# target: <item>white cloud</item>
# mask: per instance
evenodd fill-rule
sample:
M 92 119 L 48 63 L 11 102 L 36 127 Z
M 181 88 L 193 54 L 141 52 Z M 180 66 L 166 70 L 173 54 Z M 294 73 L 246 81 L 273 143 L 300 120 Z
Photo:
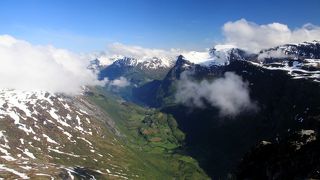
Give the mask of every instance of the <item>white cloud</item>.
M 256 110 L 257 108 L 250 98 L 248 84 L 242 80 L 242 78 L 234 73 L 230 72 L 225 73 L 224 77 L 216 79 L 211 82 L 204 80 L 200 82 L 191 79 L 190 75 L 187 71 L 181 74 L 181 79 L 179 80 L 177 85 L 176 102 L 184 104 L 188 106 L 202 108 L 206 107 L 205 103 L 209 103 L 210 105 L 215 107 L 219 109 L 221 116 L 237 116 L 240 112 L 250 110 Z
M 223 33 L 225 37 L 225 43 L 228 44 L 234 45 L 240 48 L 255 52 L 259 51 L 259 50 L 276 46 L 289 43 L 298 43 L 306 41 L 320 40 L 320 27 L 310 24 L 305 25 L 300 28 L 294 29 L 290 29 L 287 25 L 275 22 L 273 23 L 263 25 L 259 25 L 253 22 L 250 22 L 244 19 L 241 19 L 236 21 L 232 22 L 231 21 L 224 24 L 223 29 Z
M 166 51 L 167 50 L 157 49 L 145 48 L 138 46 L 134 46 L 126 45 L 119 43 L 113 43 L 108 46 L 108 49 L 109 53 L 116 55 L 123 55 L 125 56 L 134 57 L 138 59 L 146 59 L 154 57 L 165 58 L 165 59 L 170 58 L 175 58 L 173 57 L 177 56 L 177 50 L 173 49 Z
M 20 40 L 8 35 L 0 35 L 0 88 L 7 88 L 27 90 L 43 90 L 51 92 L 73 93 L 77 93 L 81 91 L 81 86 L 86 85 L 102 85 L 103 83 L 96 80 L 96 75 L 87 69 L 88 60 L 79 55 L 63 49 L 58 49 L 52 46 L 39 46 L 33 45 L 26 41 Z
M 124 77 L 122 76 L 118 78 L 113 80 L 109 80 L 107 77 L 102 81 L 105 83 L 106 87 L 112 88 L 114 87 L 118 88 L 122 88 L 126 87 L 130 85 L 130 81 L 129 81 Z
M 261 53 L 259 53 L 258 58 L 259 61 L 263 61 L 266 58 L 271 58 L 269 57 L 276 58 L 286 58 L 290 56 L 291 55 L 285 54 L 285 52 L 280 49 L 278 49 L 274 51 L 269 51 Z
M 119 79 L 112 80 L 109 84 L 113 86 L 120 87 L 120 88 L 125 87 L 130 85 L 130 83 L 126 78 L 121 76 L 122 77 L 117 78 Z

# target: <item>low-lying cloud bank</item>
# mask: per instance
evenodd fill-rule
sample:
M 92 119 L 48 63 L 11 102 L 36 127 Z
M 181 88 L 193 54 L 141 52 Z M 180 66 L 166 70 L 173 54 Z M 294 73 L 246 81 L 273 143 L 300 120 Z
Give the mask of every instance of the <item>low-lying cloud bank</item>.
M 212 81 L 203 80 L 200 82 L 194 81 L 187 72 L 183 72 L 179 81 L 177 85 L 176 102 L 181 103 L 185 105 L 190 107 L 205 108 L 207 103 L 214 107 L 218 108 L 221 116 L 235 116 L 244 111 L 256 111 L 257 107 L 255 103 L 250 99 L 249 92 L 248 83 L 244 82 L 241 77 L 232 72 L 226 72 L 223 77 L 216 79 Z
M 318 26 L 308 23 L 299 28 L 294 29 L 290 29 L 287 25 L 275 22 L 268 24 L 264 24 L 260 25 L 253 22 L 248 21 L 245 19 L 241 19 L 233 22 L 232 21 L 225 23 L 222 29 L 225 37 L 225 44 L 229 44 L 234 45 L 240 48 L 248 50 L 254 52 L 264 49 L 284 44 L 293 43 L 300 43 L 306 41 L 320 40 L 320 26 Z
M 130 83 L 126 78 L 121 76 L 122 77 L 117 78 L 119 79 L 115 79 L 111 81 L 110 82 L 107 78 L 106 80 L 105 78 L 106 84 L 107 85 L 115 87 L 122 88 L 126 87 L 130 85 Z
M 95 74 L 87 69 L 88 63 L 88 59 L 79 55 L 63 49 L 58 49 L 52 46 L 36 46 L 26 41 L 20 40 L 8 35 L 0 35 L 0 88 L 18 89 L 25 90 L 42 90 L 57 93 L 69 93 L 73 94 L 81 91 L 81 86 L 86 85 L 104 85 L 104 81 L 98 81 Z

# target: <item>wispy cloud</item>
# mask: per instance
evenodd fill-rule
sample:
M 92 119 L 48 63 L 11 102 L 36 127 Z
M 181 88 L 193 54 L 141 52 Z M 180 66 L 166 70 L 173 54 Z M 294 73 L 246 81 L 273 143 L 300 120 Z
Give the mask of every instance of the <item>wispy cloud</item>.
M 206 108 L 206 104 L 216 107 L 219 111 L 221 116 L 235 116 L 244 111 L 253 111 L 257 110 L 257 106 L 251 99 L 249 95 L 249 91 L 248 84 L 239 76 L 232 72 L 226 72 L 223 77 L 212 80 L 214 81 L 203 80 L 199 82 L 192 79 L 192 75 L 191 77 L 188 71 L 181 74 L 181 79 L 178 81 L 176 95 L 176 102 L 181 103 L 190 107 Z
M 122 77 L 120 77 L 117 79 L 115 79 L 109 82 L 108 84 L 112 86 L 115 86 L 121 88 L 125 87 L 130 85 L 130 83 L 126 78 L 121 76 Z

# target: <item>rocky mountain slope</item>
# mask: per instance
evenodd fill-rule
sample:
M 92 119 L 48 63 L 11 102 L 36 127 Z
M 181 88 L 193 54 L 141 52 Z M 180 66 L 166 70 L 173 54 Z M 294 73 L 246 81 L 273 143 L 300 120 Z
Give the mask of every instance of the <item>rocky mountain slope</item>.
M 303 129 L 295 133 L 290 134 L 290 136 L 283 140 L 273 142 L 263 141 L 255 148 L 250 151 L 244 158 L 244 159 L 240 164 L 236 173 L 238 179 L 296 179 L 313 178 L 317 179 L 320 177 L 319 168 L 319 147 L 319 135 L 313 130 L 307 130 Z
M 162 81 L 154 81 L 143 86 L 139 87 L 134 90 L 134 94 L 144 103 L 149 106 L 160 108 L 164 112 L 171 114 L 176 118 L 179 126 L 186 134 L 186 148 L 189 154 L 198 160 L 202 168 L 213 178 L 225 178 L 235 172 L 244 155 L 263 140 L 272 142 L 278 140 L 287 141 L 286 138 L 291 133 L 298 133 L 303 130 L 309 130 L 314 131 L 317 135 L 319 126 L 318 121 L 320 104 L 319 83 L 319 72 L 311 68 L 306 69 L 310 62 L 318 63 L 320 59 L 314 59 L 320 51 L 316 49 L 319 45 L 318 41 L 310 43 L 303 43 L 299 45 L 284 45 L 304 49 L 299 52 L 305 55 L 295 57 L 283 56 L 281 57 L 274 55 L 267 57 L 261 55 L 267 51 L 254 55 L 250 55 L 249 58 L 231 60 L 225 65 L 219 65 L 195 64 L 180 56 L 175 65 L 168 73 Z M 204 108 L 190 107 L 180 104 L 175 101 L 175 97 L 177 90 L 177 84 L 180 79 L 183 72 L 188 72 L 192 79 L 199 81 L 205 80 L 209 81 L 223 76 L 224 72 L 233 72 L 241 77 L 248 83 L 250 91 L 250 96 L 254 101 L 258 103 L 259 111 L 255 113 L 242 113 L 233 118 L 219 116 L 218 109 L 209 104 Z M 306 173 L 302 173 L 304 177 L 317 177 L 315 176 L 310 176 Z M 295 52 L 294 48 L 286 48 Z M 275 66 L 275 64 L 283 64 L 283 66 Z M 302 159 L 306 159 L 306 156 L 301 156 Z M 301 65 L 296 65 L 298 60 Z M 313 54 L 306 53 L 313 51 Z
M 0 177 L 25 179 L 32 178 L 66 178 L 73 179 L 75 176 L 87 178 L 92 178 L 102 176 L 113 178 L 120 177 L 125 178 L 137 176 L 127 168 L 119 166 L 119 159 L 122 155 L 121 150 L 115 152 L 114 148 L 121 148 L 120 144 L 112 132 L 117 132 L 110 119 L 108 119 L 92 104 L 85 100 L 82 96 L 70 97 L 43 92 L 32 92 L 16 90 L 2 89 L 0 92 L 0 108 L 1 138 L 0 157 L 1 164 L 0 169 L 1 173 Z M 108 122 L 108 126 L 103 125 Z M 115 156 L 118 160 L 114 160 Z
M 175 64 L 168 72 L 164 79 L 160 81 L 157 80 L 138 87 L 133 90 L 133 94 L 148 105 L 158 107 L 156 106 L 161 106 L 162 101 L 166 100 L 166 99 L 174 94 L 174 86 L 170 85 L 180 78 L 180 73 L 187 71 L 194 73 L 197 79 L 205 78 L 209 79 L 216 75 L 221 76 L 226 70 L 228 66 L 231 63 L 239 61 L 244 61 L 257 67 L 257 69 L 279 70 L 284 72 L 294 79 L 309 79 L 318 82 L 320 81 L 320 59 L 316 59 L 320 54 L 320 42 L 316 41 L 311 42 L 307 42 L 294 45 L 292 44 L 285 45 L 263 50 L 256 54 L 250 53 L 237 48 L 224 48 L 217 50 L 213 48 L 210 50 L 211 58 L 199 61 L 189 60 L 183 56 L 178 57 Z M 245 68 L 243 71 L 247 71 Z
M 288 44 L 260 51 L 257 57 L 259 64 L 257 64 L 269 69 L 277 69 L 285 71 L 290 75 L 297 79 L 298 78 L 305 78 L 312 79 L 319 82 L 320 74 L 320 41 L 313 41 L 311 42 L 306 42 L 298 44 Z
M 134 58 L 127 57 L 123 57 L 123 58 L 115 60 L 114 63 L 106 67 L 102 68 L 102 69 L 99 74 L 99 78 L 102 79 L 106 77 L 112 80 L 121 77 L 121 76 L 126 78 L 132 82 L 133 84 L 140 85 L 146 82 L 151 81 L 157 79 L 162 79 L 168 71 L 174 64 L 174 62 L 170 60 L 162 59 L 160 59 L 156 57 L 144 60 L 142 60 Z
M 311 78 L 315 80 L 319 80 L 320 66 L 320 41 L 314 41 L 312 42 L 306 42 L 298 44 L 287 44 L 268 49 L 262 50 L 258 53 L 253 53 L 231 46 L 223 46 L 219 45 L 214 48 L 212 48 L 206 53 L 200 55 L 189 53 L 184 59 L 198 66 L 205 67 L 202 69 L 209 69 L 213 67 L 222 67 L 227 65 L 231 62 L 240 60 L 244 61 L 248 61 L 258 66 L 270 69 L 287 71 L 292 76 L 296 78 Z M 157 57 L 143 60 L 127 57 L 119 58 L 112 64 L 106 67 L 98 66 L 101 70 L 98 78 L 102 79 L 106 77 L 110 79 L 115 79 L 124 76 L 136 86 L 140 86 L 148 82 L 155 80 L 162 80 L 166 75 L 175 65 L 177 60 L 170 60 L 155 58 Z

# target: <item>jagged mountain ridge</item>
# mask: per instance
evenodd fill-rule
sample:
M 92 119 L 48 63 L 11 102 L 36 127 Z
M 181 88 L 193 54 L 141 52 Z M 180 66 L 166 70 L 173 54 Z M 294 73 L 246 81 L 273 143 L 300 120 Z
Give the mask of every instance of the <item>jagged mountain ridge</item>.
M 174 88 L 171 86 L 174 81 L 179 79 L 181 73 L 185 71 L 192 72 L 198 79 L 205 78 L 211 78 L 215 76 L 221 76 L 230 63 L 237 61 L 243 61 L 251 64 L 259 68 L 278 71 L 278 70 L 286 72 L 293 79 L 309 79 L 318 82 L 320 81 L 320 59 L 310 59 L 310 58 L 319 56 L 320 52 L 320 44 L 317 40 L 309 43 L 307 42 L 295 45 L 285 45 L 261 51 L 257 54 L 249 53 L 243 50 L 235 48 L 221 49 L 218 51 L 211 49 L 211 54 L 216 53 L 215 57 L 219 57 L 218 54 L 224 58 L 224 65 L 215 62 L 215 60 L 207 60 L 197 64 L 190 61 L 182 55 L 177 58 L 176 63 L 168 72 L 162 81 L 154 81 L 133 89 L 133 94 L 146 104 L 158 107 L 166 101 L 171 98 L 174 93 Z M 290 54 L 294 54 L 297 52 L 304 54 L 303 58 L 299 56 L 292 57 Z M 279 57 L 279 53 L 285 56 Z M 301 51 L 303 50 L 307 51 L 304 53 Z M 298 51 L 295 49 L 301 49 Z M 277 54 L 273 53 L 277 51 Z M 312 52 L 311 54 L 306 52 Z
M 260 51 L 259 54 L 264 54 L 266 53 L 270 55 L 270 58 L 272 58 L 272 53 L 278 51 L 282 52 L 283 54 L 288 56 L 288 58 L 295 59 L 320 59 L 320 51 L 319 53 L 320 47 L 320 41 L 317 41 L 315 40 L 311 42 L 306 42 L 295 44 L 287 44 L 278 46 Z
M 313 127 L 309 124 L 314 124 L 318 103 L 314 97 L 318 97 L 317 92 L 319 78 L 317 52 L 319 43 L 315 41 L 310 43 L 303 43 L 295 45 L 285 45 L 261 51 L 257 54 L 249 53 L 243 50 L 235 48 L 211 49 L 207 58 L 197 61 L 189 61 L 187 57 L 179 56 L 173 67 L 166 69 L 167 73 L 163 73 L 162 78 L 150 78 L 142 84 L 136 83 L 137 87 L 133 89 L 133 96 L 143 103 L 153 107 L 161 108 L 165 112 L 174 115 L 178 122 L 179 126 L 186 134 L 186 150 L 194 157 L 199 160 L 200 165 L 211 177 L 224 177 L 228 173 L 235 171 L 238 163 L 246 152 L 263 140 L 273 141 L 286 137 L 289 130 L 293 132 L 305 129 L 317 132 L 317 126 Z M 206 109 L 196 109 L 191 111 L 186 107 L 174 103 L 175 84 L 180 78 L 180 74 L 188 70 L 194 78 L 200 81 L 204 79 L 213 79 L 221 76 L 228 71 L 232 71 L 241 76 L 250 83 L 251 94 L 254 100 L 259 101 L 260 112 L 255 115 L 249 115 L 243 114 L 237 117 L 238 121 L 231 121 L 217 116 L 217 109 L 210 107 Z M 136 61 L 128 60 L 111 65 L 120 72 L 118 77 L 124 74 L 136 74 L 137 70 L 141 73 L 136 80 L 140 79 L 146 75 L 140 72 L 142 68 L 136 68 Z M 121 67 L 131 67 L 130 72 Z M 217 162 L 214 166 L 210 163 L 213 161 Z M 238 137 L 246 138 L 245 142 Z M 209 136 L 211 140 L 206 142 Z M 218 139 L 224 139 L 223 143 Z M 243 142 L 239 144 L 234 142 Z
M 196 52 L 187 55 L 184 59 L 204 67 L 221 66 L 225 66 L 229 64 L 233 61 L 242 60 L 251 62 L 268 69 L 278 69 L 286 71 L 295 78 L 312 78 L 316 80 L 319 78 L 320 70 L 320 45 L 319 41 L 314 41 L 310 42 L 306 42 L 297 44 L 288 44 L 262 50 L 257 53 L 253 53 L 231 46 L 217 46 L 217 48 L 211 48 L 204 56 L 203 53 L 198 56 Z M 100 79 L 107 77 L 111 79 L 115 79 L 122 76 L 126 77 L 136 85 L 139 86 L 147 82 L 154 80 L 162 80 L 175 64 L 177 60 L 162 59 L 157 57 L 141 60 L 129 57 L 124 57 L 116 59 L 110 66 L 99 66 L 101 70 L 99 76 Z
M 196 64 L 200 64 L 200 65 L 208 67 L 213 66 L 224 66 L 230 64 L 230 62 L 238 60 L 249 60 L 253 59 L 256 55 L 248 52 L 239 48 L 231 47 L 225 47 L 223 48 L 211 48 L 209 51 L 209 58 L 206 60 L 200 63 L 196 63 L 194 62 Z M 185 58 L 185 59 L 190 61 L 188 58 Z M 191 61 L 192 63 L 193 61 L 191 59 Z
M 288 72 L 288 74 L 296 79 L 303 78 L 311 79 L 319 82 L 320 74 L 320 41 L 313 41 L 311 42 L 307 42 L 296 44 L 289 44 L 283 45 L 268 49 L 260 51 L 257 56 L 257 60 L 258 64 L 255 64 L 265 68 L 272 69 L 277 69 L 282 70 Z
M 212 54 L 216 53 L 212 57 L 219 57 L 219 53 L 226 60 L 224 65 L 228 65 L 231 61 L 240 60 L 248 61 L 256 65 L 273 70 L 280 70 L 287 71 L 289 75 L 297 79 L 300 78 L 305 78 L 312 79 L 318 82 L 320 75 L 320 42 L 315 40 L 311 42 L 306 42 L 295 44 L 288 44 L 282 45 L 272 48 L 262 50 L 256 54 L 247 52 L 247 51 L 236 48 L 226 49 L 217 51 L 213 48 L 210 52 Z M 208 61 L 199 65 L 210 67 L 218 64 L 213 59 Z
M 136 66 L 141 69 L 151 69 L 166 68 L 170 67 L 173 65 L 173 61 L 168 59 L 161 59 L 156 57 L 150 58 L 143 60 L 138 59 L 134 58 L 126 57 L 121 58 L 123 59 L 118 59 L 113 63 L 119 66 Z
M 136 58 L 123 56 L 123 57 L 114 58 L 114 62 L 112 64 L 105 66 L 99 65 L 99 59 L 91 61 L 90 69 L 100 69 L 99 79 L 102 79 L 106 77 L 110 79 L 115 79 L 123 76 L 130 80 L 135 84 L 139 86 L 141 81 L 144 83 L 151 80 L 162 80 L 173 66 L 174 66 L 177 60 L 173 58 L 159 58 L 157 57 L 140 59 Z M 203 66 L 223 66 L 228 64 L 234 60 L 244 60 L 250 58 L 252 58 L 253 54 L 237 48 L 223 47 L 224 48 L 219 47 L 218 49 L 213 48 L 206 52 L 199 55 L 195 52 L 192 52 L 187 56 L 194 60 L 193 63 L 202 65 Z
M 234 61 L 229 65 L 218 71 L 207 71 L 207 75 L 199 75 L 195 74 L 194 77 L 200 79 L 212 77 L 221 77 L 223 72 L 230 71 L 234 72 L 247 80 L 250 85 L 250 95 L 254 101 L 258 101 L 260 110 L 258 114 L 246 113 L 238 116 L 233 120 L 229 120 L 218 116 L 217 109 L 213 107 L 208 107 L 204 109 L 193 109 L 172 103 L 175 93 L 174 88 L 176 80 L 159 83 L 159 89 L 153 93 L 161 92 L 157 97 L 160 105 L 165 112 L 174 114 L 181 128 L 187 135 L 187 147 L 189 146 L 191 154 L 203 164 L 202 167 L 210 174 L 214 177 L 223 177 L 235 169 L 242 156 L 253 146 L 263 140 L 273 140 L 285 137 L 288 130 L 294 131 L 300 128 L 304 128 L 316 131 L 317 126 L 313 126 L 317 119 L 317 113 L 319 106 L 318 97 L 319 87 L 319 83 L 303 79 L 293 79 L 285 72 L 281 70 L 270 70 L 252 64 L 246 61 Z M 211 162 L 215 162 L 214 166 Z
M 136 85 L 140 85 L 147 82 L 157 79 L 162 79 L 169 70 L 174 64 L 172 61 L 160 59 L 155 57 L 145 60 L 139 60 L 135 58 L 124 57 L 115 61 L 110 65 L 102 68 L 98 75 L 99 79 L 107 78 L 112 80 L 120 77 L 124 77 L 129 80 L 132 84 Z
M 264 59 L 258 59 L 259 54 L 255 54 L 246 59 L 234 59 L 227 64 L 218 66 L 216 65 L 207 66 L 202 64 L 194 64 L 182 56 L 178 58 L 175 65 L 168 73 L 162 81 L 154 81 L 143 86 L 134 89 L 134 95 L 147 105 L 162 109 L 165 113 L 173 114 L 182 130 L 187 134 L 186 142 L 186 146 L 192 156 L 199 160 L 200 164 L 212 178 L 225 178 L 228 173 L 235 171 L 242 157 L 252 148 L 257 144 L 264 140 L 274 142 L 280 139 L 286 139 L 287 134 L 298 132 L 304 129 L 310 130 L 318 134 L 319 124 L 319 110 L 320 106 L 319 102 L 319 71 L 311 69 L 304 69 L 303 66 L 298 66 L 295 61 L 298 61 L 305 65 L 311 61 L 318 63 L 319 59 L 307 59 L 311 57 L 309 55 L 299 59 L 287 56 L 279 58 L 278 56 Z M 259 103 L 259 110 L 258 114 L 250 113 L 241 114 L 234 119 L 223 118 L 219 117 L 217 109 L 209 106 L 205 109 L 199 108 L 191 108 L 175 103 L 176 85 L 180 78 L 180 74 L 187 71 L 195 80 L 211 80 L 218 77 L 222 77 L 223 73 L 229 71 L 234 72 L 248 82 L 252 99 Z M 312 49 L 319 44 L 315 42 L 310 44 L 305 43 L 304 50 Z M 300 174 L 303 177 L 318 177 L 313 175 L 308 175 L 305 171 Z M 275 66 L 276 62 L 278 64 L 285 64 L 282 66 Z M 279 62 L 269 61 L 271 60 L 276 60 Z M 305 155 L 300 158 L 307 158 Z M 211 162 L 215 162 L 214 166 Z

